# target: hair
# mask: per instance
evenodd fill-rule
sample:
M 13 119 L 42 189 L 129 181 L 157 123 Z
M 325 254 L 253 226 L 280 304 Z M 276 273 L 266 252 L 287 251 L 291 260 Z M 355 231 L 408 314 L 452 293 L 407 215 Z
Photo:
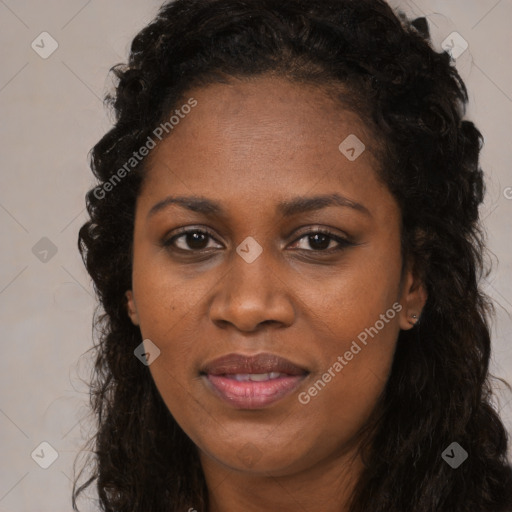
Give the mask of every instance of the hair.
M 491 300 L 480 289 L 481 278 L 487 276 L 485 235 L 478 216 L 485 190 L 479 156 L 484 138 L 472 122 L 463 119 L 468 98 L 466 88 L 447 53 L 433 50 L 425 20 L 412 22 L 381 0 L 178 0 L 162 5 L 155 19 L 135 36 L 127 64 L 114 66 L 115 92 L 106 96 L 106 102 L 115 112 L 115 124 L 92 149 L 91 168 L 103 187 L 193 87 L 271 74 L 294 82 L 338 89 L 350 102 L 380 142 L 377 175 L 387 185 L 401 209 L 402 256 L 414 262 L 415 273 L 424 281 L 428 297 L 419 322 L 409 331 L 400 331 L 391 373 L 368 430 L 372 434 L 360 448 L 365 467 L 353 492 L 349 511 L 494 512 L 512 511 L 512 471 L 507 462 L 507 433 L 492 403 L 492 390 L 489 372 Z M 149 511 L 208 510 L 208 491 L 195 445 L 178 425 L 164 403 L 148 370 L 132 353 L 142 340 L 141 331 L 128 319 L 125 292 L 131 288 L 133 230 L 136 202 L 148 163 L 144 159 L 106 194 L 93 187 L 85 196 L 90 219 L 80 228 L 78 246 L 100 302 L 94 318 L 96 335 L 90 397 L 97 428 L 90 441 L 92 474 L 81 486 L 77 484 L 86 467 L 75 477 L 72 502 L 76 511 L 78 496 L 95 481 L 101 506 L 107 512 Z M 440 456 L 453 441 L 468 451 L 469 458 L 455 471 Z

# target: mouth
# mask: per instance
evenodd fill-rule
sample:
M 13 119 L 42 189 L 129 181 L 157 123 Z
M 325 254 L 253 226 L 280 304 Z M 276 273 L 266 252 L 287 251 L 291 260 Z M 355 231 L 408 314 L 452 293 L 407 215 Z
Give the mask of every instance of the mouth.
M 252 356 L 246 356 L 239 354 L 230 354 L 214 360 L 203 367 L 200 373 L 208 389 L 212 391 L 214 395 L 235 408 L 242 409 L 258 409 L 272 404 L 290 394 L 298 388 L 309 373 L 307 369 L 277 355 L 265 353 Z

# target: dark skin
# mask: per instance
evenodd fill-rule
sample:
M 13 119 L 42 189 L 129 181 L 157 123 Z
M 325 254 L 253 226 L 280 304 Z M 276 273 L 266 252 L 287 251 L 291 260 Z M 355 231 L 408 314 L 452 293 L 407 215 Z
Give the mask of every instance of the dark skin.
M 154 151 L 137 204 L 134 232 L 133 287 L 127 293 L 130 318 L 162 352 L 149 369 L 170 412 L 198 448 L 209 492 L 210 512 L 296 510 L 333 512 L 347 509 L 347 499 L 363 467 L 357 454 L 358 433 L 371 415 L 388 378 L 399 330 L 412 328 L 411 314 L 419 316 L 427 298 L 424 287 L 407 264 L 402 272 L 400 245 L 401 211 L 388 189 L 377 177 L 370 132 L 358 116 L 338 104 L 325 91 L 312 85 L 295 84 L 280 78 L 266 76 L 224 84 L 215 84 L 190 91 L 186 97 L 196 98 L 198 105 Z M 205 385 L 198 372 L 205 362 L 232 352 L 247 354 L 272 352 L 310 370 L 299 390 L 265 408 L 240 411 L 221 401 Z M 348 349 L 359 334 L 397 303 L 402 308 L 307 405 L 298 401 L 298 393 L 307 391 Z M 335 194 L 361 204 L 362 208 L 334 204 L 284 217 L 277 205 L 296 198 Z M 197 212 L 172 203 L 150 215 L 151 207 L 170 196 L 196 196 L 220 203 L 222 213 Z M 355 134 L 369 148 L 351 162 L 337 148 L 349 134 Z M 235 250 L 250 235 L 264 250 L 256 260 L 248 264 Z M 209 233 L 205 236 L 176 238 L 179 228 Z M 349 241 L 348 245 L 327 235 L 311 240 L 315 229 Z

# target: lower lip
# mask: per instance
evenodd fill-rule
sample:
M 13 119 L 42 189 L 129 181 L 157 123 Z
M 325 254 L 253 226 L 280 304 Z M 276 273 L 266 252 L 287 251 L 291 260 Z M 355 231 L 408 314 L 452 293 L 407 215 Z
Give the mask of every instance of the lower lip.
M 253 381 L 245 381 L 241 382 L 234 379 L 223 376 L 207 374 L 203 376 L 210 385 L 208 387 L 214 391 L 218 396 L 231 405 L 236 408 L 243 409 L 258 409 L 269 405 L 281 399 L 295 391 L 307 375 L 295 376 L 288 376 L 270 380 L 257 382 Z

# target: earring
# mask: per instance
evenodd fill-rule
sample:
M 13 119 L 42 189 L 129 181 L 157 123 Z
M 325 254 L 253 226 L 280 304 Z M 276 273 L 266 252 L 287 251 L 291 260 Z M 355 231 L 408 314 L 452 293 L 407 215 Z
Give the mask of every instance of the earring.
M 415 325 L 417 321 L 418 317 L 416 314 L 412 314 L 412 316 L 411 314 L 412 320 L 409 321 L 411 325 Z

